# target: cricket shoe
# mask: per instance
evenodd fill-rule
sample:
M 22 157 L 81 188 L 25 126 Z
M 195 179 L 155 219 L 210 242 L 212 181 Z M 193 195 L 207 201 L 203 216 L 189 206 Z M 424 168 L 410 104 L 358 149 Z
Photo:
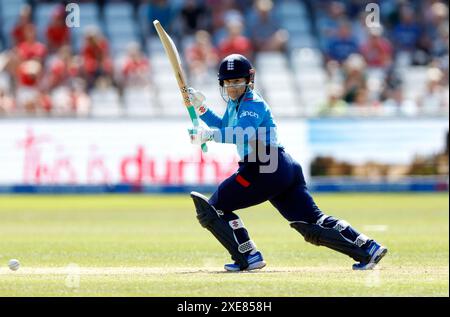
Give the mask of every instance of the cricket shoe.
M 371 256 L 369 261 L 367 262 L 363 262 L 357 263 L 352 266 L 353 270 L 372 270 L 381 259 L 385 256 L 388 251 L 388 249 L 374 241 L 372 241 L 367 248 L 369 255 Z
M 247 271 L 264 268 L 266 264 L 263 259 L 261 252 L 258 251 L 253 254 L 249 254 L 247 258 L 247 260 L 249 265 L 246 269 L 242 270 L 241 270 L 239 265 L 237 263 L 227 264 L 224 265 L 225 270 L 232 272 L 243 271 Z

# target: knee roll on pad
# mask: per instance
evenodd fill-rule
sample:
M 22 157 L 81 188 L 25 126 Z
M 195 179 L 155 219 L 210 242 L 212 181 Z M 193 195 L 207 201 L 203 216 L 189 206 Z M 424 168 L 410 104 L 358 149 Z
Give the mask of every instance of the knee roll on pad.
M 300 232 L 300 234 L 304 237 L 305 241 L 315 245 L 320 246 L 320 242 L 319 241 L 321 233 L 321 227 L 317 225 L 311 225 L 300 223 L 291 223 L 291 227 L 295 229 Z
M 239 264 L 240 268 L 244 269 L 248 267 L 248 263 L 247 259 L 241 251 L 242 247 L 239 246 L 234 237 L 233 231 L 229 224 L 226 221 L 219 217 L 219 213 L 214 207 L 210 205 L 206 197 L 196 192 L 191 192 L 191 197 L 193 200 L 197 214 L 197 218 L 201 225 L 212 233 L 215 237 L 228 251 L 235 262 Z
M 289 225 L 297 230 L 304 238 L 308 242 L 318 246 L 324 246 L 347 255 L 355 260 L 360 262 L 369 261 L 370 257 L 367 252 L 366 252 L 358 246 L 344 238 L 339 231 L 332 228 L 324 228 L 317 224 L 310 224 L 303 222 L 293 222 Z

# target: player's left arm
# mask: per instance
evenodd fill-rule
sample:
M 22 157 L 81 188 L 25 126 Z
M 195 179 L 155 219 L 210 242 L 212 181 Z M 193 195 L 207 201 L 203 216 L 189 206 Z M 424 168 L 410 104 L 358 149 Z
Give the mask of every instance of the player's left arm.
M 222 119 L 212 110 L 207 106 L 206 102 L 206 98 L 203 93 L 199 91 L 192 87 L 188 87 L 188 92 L 189 98 L 197 113 L 200 119 L 208 125 L 208 127 L 215 128 L 222 128 Z

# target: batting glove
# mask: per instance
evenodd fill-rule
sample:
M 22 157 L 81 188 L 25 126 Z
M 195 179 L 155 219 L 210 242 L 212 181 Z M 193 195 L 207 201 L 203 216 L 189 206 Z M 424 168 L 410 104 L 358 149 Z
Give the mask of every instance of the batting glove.
M 189 128 L 188 131 L 190 138 L 192 144 L 200 145 L 209 141 L 213 141 L 214 130 L 210 129 L 200 126 L 197 127 Z
M 189 86 L 188 91 L 189 98 L 195 109 L 199 115 L 203 115 L 208 109 L 206 104 L 205 103 L 206 97 L 199 91 Z

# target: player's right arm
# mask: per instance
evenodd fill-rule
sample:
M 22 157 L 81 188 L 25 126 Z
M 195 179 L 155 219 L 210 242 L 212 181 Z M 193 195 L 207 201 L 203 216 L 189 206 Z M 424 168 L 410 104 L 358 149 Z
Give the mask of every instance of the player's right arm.
M 205 102 L 206 98 L 200 91 L 194 89 L 193 87 L 188 88 L 188 92 L 190 100 L 199 116 L 209 127 L 218 128 L 222 128 L 222 119 L 212 110 L 208 108 Z

